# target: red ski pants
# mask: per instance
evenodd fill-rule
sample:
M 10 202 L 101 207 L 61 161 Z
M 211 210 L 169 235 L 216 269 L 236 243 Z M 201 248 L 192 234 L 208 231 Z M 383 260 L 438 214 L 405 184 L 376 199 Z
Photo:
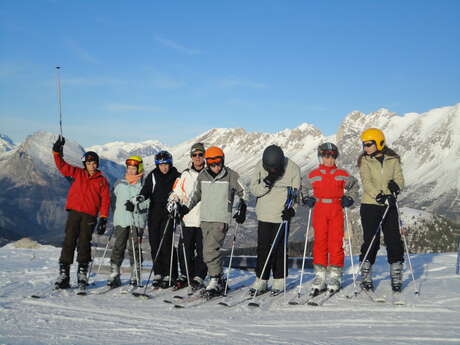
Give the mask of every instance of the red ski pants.
M 312 223 L 314 230 L 313 263 L 328 267 L 328 265 L 343 267 L 344 263 L 343 236 L 344 238 L 344 217 L 343 210 L 340 204 L 336 203 L 326 204 L 328 203 L 318 203 L 317 201 L 313 210 L 313 214 Z

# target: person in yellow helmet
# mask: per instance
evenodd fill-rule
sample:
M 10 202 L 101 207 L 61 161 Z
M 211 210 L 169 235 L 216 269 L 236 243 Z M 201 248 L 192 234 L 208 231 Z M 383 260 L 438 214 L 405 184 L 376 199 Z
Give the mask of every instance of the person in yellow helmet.
M 396 197 L 404 187 L 404 179 L 399 155 L 387 146 L 384 134 L 380 129 L 370 128 L 363 131 L 360 138 L 363 146 L 363 150 L 358 159 L 358 165 L 363 188 L 360 211 L 364 243 L 362 244 L 360 257 L 362 282 L 361 287 L 368 290 L 374 290 L 372 278 L 372 266 L 375 262 L 380 242 L 380 231 L 384 232 L 384 240 L 387 250 L 387 258 L 390 265 L 391 283 L 393 291 L 400 292 L 402 285 L 402 266 L 404 259 L 404 249 L 402 244 L 396 205 Z
M 139 253 L 139 245 L 146 224 L 146 220 L 149 204 L 149 199 L 135 206 L 130 200 L 139 194 L 142 186 L 144 170 L 142 157 L 136 156 L 131 156 L 125 161 L 126 167 L 126 172 L 124 177 L 115 183 L 112 194 L 112 203 L 115 207 L 113 222 L 115 234 L 115 242 L 112 249 L 111 260 L 111 273 L 108 280 L 107 285 L 113 288 L 121 286 L 120 272 L 120 268 L 123 261 L 126 247 L 128 247 L 128 251 L 131 267 L 131 278 L 129 284 L 133 287 L 141 284 L 141 279 L 140 268 L 142 257 Z

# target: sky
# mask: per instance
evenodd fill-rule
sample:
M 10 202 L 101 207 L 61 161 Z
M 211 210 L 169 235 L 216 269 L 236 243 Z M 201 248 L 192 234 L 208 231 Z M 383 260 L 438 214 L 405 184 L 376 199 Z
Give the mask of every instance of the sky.
M 305 122 L 315 125 L 326 135 L 335 133 L 347 113 L 356 110 L 368 113 L 383 107 L 397 113 L 422 112 L 460 102 L 460 20 L 460 1 L 373 1 L 295 1 L 116 1 L 2 0 L 0 4 L 0 132 L 19 142 L 37 130 L 59 133 L 59 117 L 57 97 L 57 66 L 61 66 L 62 118 L 64 135 L 86 146 L 116 141 L 135 142 L 152 139 L 174 145 L 190 139 L 211 128 L 244 128 L 249 131 L 273 132 L 296 127 Z

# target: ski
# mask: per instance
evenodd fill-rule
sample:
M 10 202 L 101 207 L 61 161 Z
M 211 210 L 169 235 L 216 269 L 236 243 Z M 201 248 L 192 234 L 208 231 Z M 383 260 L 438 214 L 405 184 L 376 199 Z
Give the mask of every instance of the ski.
M 53 286 L 50 290 L 50 287 L 46 287 L 48 288 L 42 290 L 41 292 L 27 296 L 30 298 L 37 299 L 41 299 L 55 296 L 59 296 L 66 291 L 72 290 L 74 288 L 72 287 L 65 289 L 58 289 L 54 287 Z
M 395 305 L 405 305 L 405 301 L 402 299 L 402 295 L 401 292 L 393 292 L 392 295 L 392 304 Z
M 267 292 L 269 292 L 269 290 L 265 290 L 258 295 L 254 297 L 252 295 L 248 305 L 250 307 L 260 307 L 262 303 L 271 297 L 276 297 Z
M 315 290 L 315 292 L 305 295 L 300 296 L 298 295 L 292 298 L 288 303 L 290 305 L 303 305 L 307 304 L 311 301 L 316 297 L 324 293 L 327 290 L 319 291 Z
M 375 291 L 371 290 L 363 289 L 362 291 L 367 295 L 372 302 L 379 303 L 385 303 L 386 301 L 386 300 L 383 296 L 379 296 Z
M 84 296 L 88 295 L 88 290 L 86 285 L 81 285 L 76 288 L 75 294 L 79 296 Z
M 307 302 L 308 305 L 313 306 L 321 306 L 338 292 L 339 291 L 327 291 L 327 292 L 314 297 Z
M 120 294 L 131 294 L 137 290 L 138 289 L 143 289 L 144 287 L 145 286 L 129 285 L 127 286 L 129 287 L 123 288 L 120 290 Z

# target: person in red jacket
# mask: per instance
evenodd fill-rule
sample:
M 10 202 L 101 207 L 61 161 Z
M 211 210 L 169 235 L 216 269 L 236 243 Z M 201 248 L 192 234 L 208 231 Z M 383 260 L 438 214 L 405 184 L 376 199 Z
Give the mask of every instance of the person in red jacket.
M 355 185 L 356 179 L 345 170 L 337 168 L 335 161 L 339 154 L 337 146 L 332 143 L 323 143 L 318 148 L 318 157 L 321 161 L 319 167 L 311 171 L 303 185 L 304 191 L 308 195 L 310 190 L 313 190 L 313 196 L 305 196 L 303 202 L 310 208 L 314 207 L 312 221 L 314 232 L 313 263 L 316 275 L 311 288 L 311 295 L 316 295 L 327 288 L 331 293 L 340 290 L 342 272 L 344 264 L 343 238 L 344 234 L 344 217 L 343 208 L 352 206 L 353 198 L 344 195 L 344 190 L 349 190 Z
M 67 197 L 66 208 L 68 216 L 65 227 L 65 236 L 59 262 L 60 266 L 59 275 L 55 283 L 55 289 L 62 289 L 69 288 L 69 276 L 70 266 L 74 260 L 74 251 L 77 246 L 78 278 L 79 289 L 86 289 L 88 266 L 91 259 L 91 249 L 90 245 L 92 234 L 97 222 L 97 217 L 99 213 L 99 221 L 97 225 L 97 233 L 101 235 L 105 232 L 109 212 L 110 200 L 109 184 L 107 180 L 98 169 L 99 163 L 99 156 L 93 151 L 86 152 L 82 158 L 84 168 L 73 166 L 65 162 L 63 158 L 63 147 L 65 143 L 64 137 L 60 136 L 53 146 L 53 155 L 56 166 L 63 176 L 73 178 Z

